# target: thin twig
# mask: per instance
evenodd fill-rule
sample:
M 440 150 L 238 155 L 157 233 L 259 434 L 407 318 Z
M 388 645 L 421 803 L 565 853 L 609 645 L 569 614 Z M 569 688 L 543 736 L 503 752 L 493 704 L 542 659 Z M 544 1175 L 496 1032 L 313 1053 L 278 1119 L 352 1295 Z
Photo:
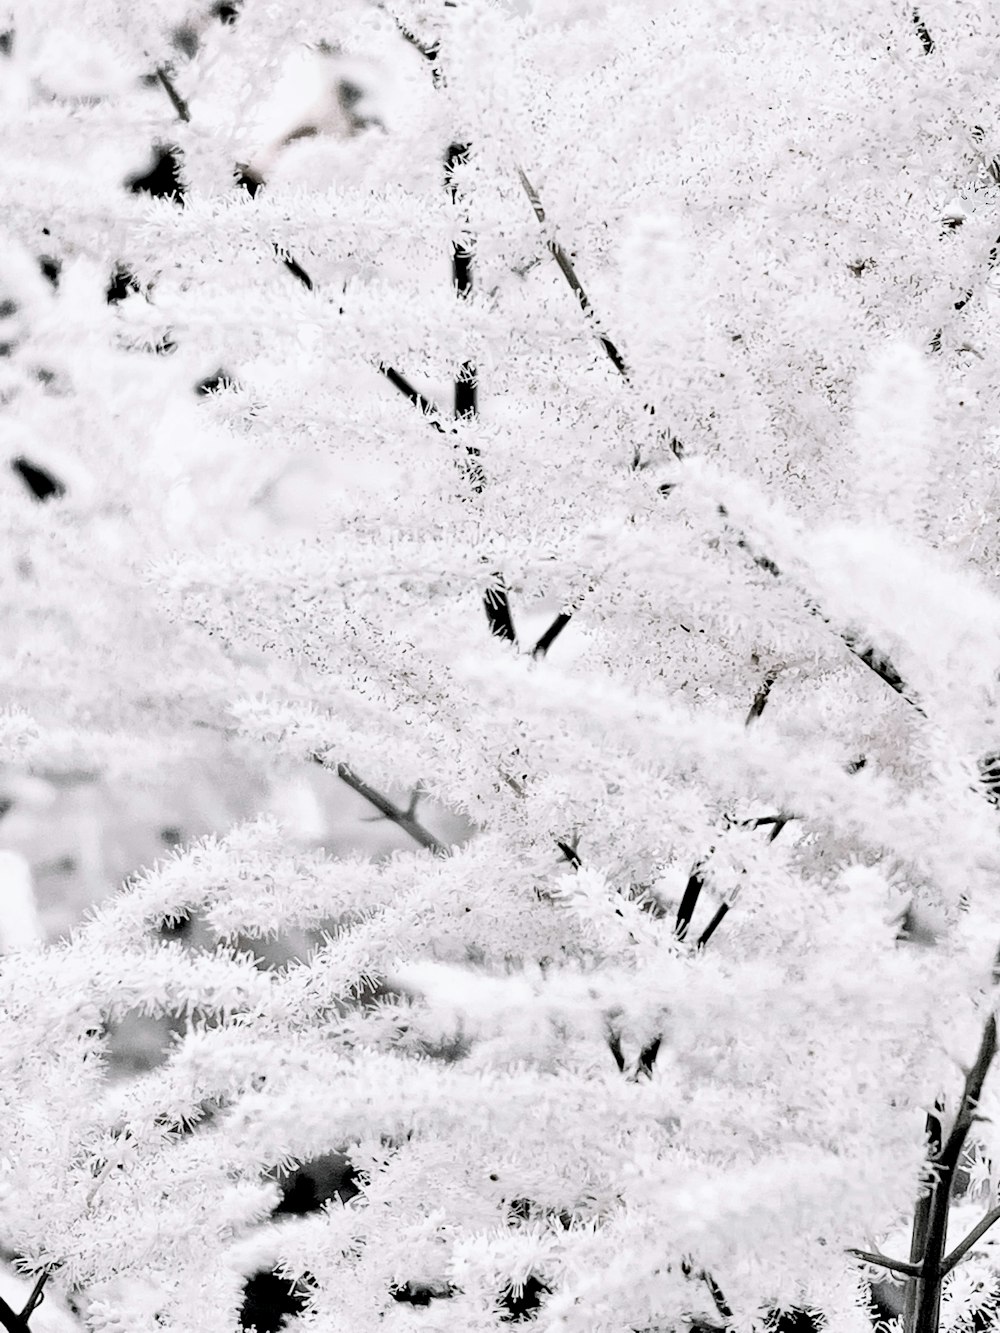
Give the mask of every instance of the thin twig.
M 34 1285 L 28 1299 L 19 1316 L 26 1324 L 31 1315 L 44 1298 L 44 1287 L 50 1274 L 48 1269 L 41 1272 Z
M 701 860 L 695 865 L 690 873 L 686 887 L 677 911 L 674 930 L 676 937 L 680 940 L 684 940 L 694 912 L 704 886 L 703 872 L 706 860 Z M 714 847 L 709 849 L 709 857 L 714 851 Z
M 576 273 L 571 261 L 563 248 L 555 238 L 550 237 L 546 240 L 548 248 L 574 294 L 583 313 L 593 318 L 593 309 L 588 296 Z M 630 371 L 617 348 L 610 338 L 598 331 L 598 338 L 611 363 L 626 382 L 631 383 Z M 521 167 L 517 166 L 518 176 L 539 223 L 544 224 L 546 220 L 545 212 L 537 192 L 532 185 Z
M 918 1277 L 921 1271 L 919 1265 L 902 1261 L 891 1259 L 876 1252 L 871 1252 L 849 1247 L 845 1252 L 863 1261 L 909 1277 Z
M 445 428 L 440 419 L 440 411 L 436 405 L 417 390 L 408 380 L 392 367 L 379 362 L 378 371 L 422 413 L 430 426 L 441 433 L 446 433 Z
M 951 1271 L 956 1265 L 994 1223 L 1000 1220 L 1000 1207 L 996 1207 L 990 1211 L 954 1249 L 942 1260 L 941 1269 L 943 1276 Z
M 187 104 L 177 91 L 170 77 L 164 67 L 158 66 L 155 71 L 158 79 L 168 96 L 179 119 L 186 124 L 191 122 L 190 112 Z
M 571 865 L 574 870 L 580 869 L 582 863 L 576 847 L 563 840 L 557 840 L 556 844 L 558 848 L 562 853 L 566 861 Z
M 733 900 L 729 899 L 722 902 L 716 910 L 710 921 L 697 940 L 698 949 L 705 947 L 730 909 Z
M 771 689 L 780 675 L 780 669 L 774 669 L 766 674 L 754 697 L 744 724 L 749 725 L 760 717 L 768 701 Z
M 905 682 L 889 659 L 869 645 L 861 643 L 855 633 L 837 630 L 839 636 L 853 654 L 918 711 L 923 712 L 915 702 Z M 555 239 L 549 237 L 547 245 L 586 315 L 593 314 L 590 301 L 567 255 Z M 769 556 L 754 549 L 744 536 L 738 534 L 737 545 L 748 552 L 755 564 L 776 578 L 781 577 L 781 570 Z M 528 179 L 522 168 L 517 166 L 520 181 L 539 223 L 545 224 L 546 214 L 537 191 Z M 612 362 L 626 381 L 631 382 L 629 371 L 613 342 L 603 334 L 599 334 L 600 341 Z M 683 455 L 683 444 L 671 436 L 669 443 L 673 453 L 679 460 Z M 810 611 L 818 616 L 824 624 L 831 625 L 830 621 L 816 606 L 809 606 Z M 717 510 L 721 517 L 728 518 L 728 513 L 723 505 L 718 505 Z
M 384 817 L 394 823 L 422 846 L 439 854 L 447 852 L 447 846 L 438 839 L 415 818 L 410 811 L 399 807 L 356 775 L 347 764 L 339 763 L 335 770 L 340 779 L 377 809 Z M 314 753 L 313 760 L 324 767 L 329 767 L 320 755 Z

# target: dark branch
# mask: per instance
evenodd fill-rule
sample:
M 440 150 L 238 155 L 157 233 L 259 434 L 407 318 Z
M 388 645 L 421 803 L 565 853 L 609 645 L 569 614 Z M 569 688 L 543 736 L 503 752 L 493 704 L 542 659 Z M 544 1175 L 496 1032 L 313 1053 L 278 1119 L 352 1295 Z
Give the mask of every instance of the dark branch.
M 609 1026 L 607 1033 L 607 1044 L 612 1054 L 619 1072 L 624 1072 L 626 1062 L 624 1056 L 621 1046 L 620 1035 L 615 1029 Z
M 550 238 L 547 242 L 548 248 L 563 275 L 574 294 L 583 313 L 593 318 L 593 310 L 588 296 L 567 254 L 557 240 Z M 609 337 L 598 332 L 599 341 L 612 364 L 626 382 L 631 382 L 630 372 L 618 349 Z M 538 195 L 522 168 L 517 166 L 519 179 L 540 224 L 544 224 L 546 220 L 545 212 Z
M 580 868 L 582 863 L 580 857 L 576 848 L 565 841 L 558 839 L 556 844 L 558 848 L 562 853 L 565 859 L 572 867 L 575 870 Z
M 662 1041 L 662 1037 L 658 1035 L 641 1050 L 636 1066 L 635 1075 L 636 1081 L 640 1076 L 651 1077 Z
M 845 1252 L 867 1263 L 879 1266 L 893 1272 L 912 1277 L 918 1277 L 921 1271 L 918 1265 L 911 1263 L 891 1259 L 876 1252 L 871 1252 L 853 1248 L 848 1248 Z
M 516 644 L 517 640 L 508 594 L 501 575 L 496 574 L 494 584 L 484 593 L 484 604 L 491 635 L 509 643 Z
M 932 1194 L 930 1190 L 926 1190 L 917 1198 L 911 1235 L 910 1263 L 919 1268 L 925 1252 Z M 928 1112 L 925 1121 L 925 1135 L 927 1140 L 929 1157 L 932 1161 L 940 1151 L 942 1138 L 940 1114 L 943 1109 L 943 1102 L 939 1100 L 933 1112 Z M 907 1284 L 904 1303 L 905 1311 L 905 1328 L 911 1329 L 918 1296 L 919 1284 L 916 1280 Z
M 768 701 L 770 692 L 780 673 L 777 669 L 767 673 L 756 693 L 753 700 L 746 719 L 746 726 L 761 716 Z
M 703 1270 L 700 1275 L 706 1284 L 719 1314 L 723 1319 L 728 1321 L 732 1319 L 734 1313 L 725 1298 L 723 1292 L 711 1273 Z
M 335 770 L 342 781 L 366 800 L 387 819 L 394 823 L 424 848 L 442 854 L 447 851 L 447 847 L 423 826 L 409 811 L 397 806 L 386 797 L 356 776 L 347 764 L 339 763 Z M 324 767 L 329 767 L 320 755 L 314 753 L 313 760 Z
M 942 1261 L 941 1269 L 943 1276 L 951 1271 L 964 1256 L 986 1232 L 991 1227 L 1000 1219 L 1000 1206 L 990 1211 L 972 1230 Z
M 294 257 L 280 247 L 276 245 L 274 247 L 275 253 L 289 272 L 309 291 L 314 290 L 314 285 L 310 275 L 298 262 Z
M 911 16 L 914 27 L 923 49 L 925 55 L 929 55 L 933 53 L 935 49 L 935 43 L 918 10 L 914 9 Z
M 997 1027 L 995 1015 L 991 1013 L 986 1022 L 975 1062 L 967 1074 L 962 1096 L 954 1124 L 936 1162 L 940 1171 L 953 1173 L 957 1168 L 966 1137 L 974 1121 L 984 1082 L 997 1050 Z
M 44 1270 L 37 1279 L 26 1303 L 20 1313 L 20 1319 L 26 1323 L 34 1311 L 44 1298 L 44 1288 L 50 1274 L 48 1270 Z
M 190 123 L 190 112 L 185 100 L 180 96 L 167 72 L 161 65 L 156 68 L 156 76 L 167 94 L 179 119 L 185 123 Z
M 698 939 L 697 945 L 700 949 L 706 945 L 730 909 L 731 903 L 725 900 L 718 908 Z
M 380 362 L 378 368 L 379 372 L 416 407 L 427 418 L 428 424 L 441 433 L 445 433 L 445 429 L 439 418 L 439 410 L 436 405 L 419 392 L 398 372 L 390 366 Z
M 912 1333 L 937 1333 L 939 1318 L 942 1279 L 946 1271 L 944 1255 L 948 1217 L 956 1172 L 968 1134 L 975 1119 L 985 1079 L 996 1054 L 997 1044 L 996 1016 L 992 1012 L 986 1021 L 975 1062 L 967 1074 L 962 1095 L 952 1128 L 940 1150 L 929 1159 L 934 1179 L 929 1193 L 923 1249 L 916 1259 L 920 1266 L 920 1276 L 912 1281 Z
M 28 1333 L 28 1325 L 24 1319 L 14 1311 L 12 1307 L 0 1296 L 0 1324 L 9 1333 Z
M 572 611 L 563 611 L 558 614 L 537 641 L 532 651 L 532 657 L 537 659 L 545 656 L 552 644 L 563 630 L 570 622 L 572 618 Z
M 693 867 L 678 909 L 675 924 L 675 935 L 680 940 L 684 939 L 702 891 L 704 887 L 704 881 L 702 873 L 704 866 L 704 861 L 700 861 Z M 710 856 L 714 848 L 709 851 Z

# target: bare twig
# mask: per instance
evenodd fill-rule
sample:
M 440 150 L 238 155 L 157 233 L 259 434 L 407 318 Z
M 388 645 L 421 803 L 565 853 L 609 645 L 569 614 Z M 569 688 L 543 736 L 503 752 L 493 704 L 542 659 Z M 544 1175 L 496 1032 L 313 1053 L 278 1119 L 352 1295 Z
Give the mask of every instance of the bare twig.
M 911 1278 L 907 1286 L 904 1326 L 908 1333 L 938 1333 L 942 1282 L 952 1256 L 944 1257 L 948 1217 L 956 1173 L 969 1131 L 975 1120 L 984 1082 L 997 1051 L 997 1026 L 995 1014 L 991 1013 L 986 1021 L 975 1062 L 966 1075 L 963 1091 L 951 1130 L 943 1143 L 940 1122 L 936 1115 L 927 1117 L 931 1151 L 927 1165 L 931 1176 L 930 1190 L 919 1198 L 915 1212 L 910 1261 L 919 1267 L 919 1273 Z M 975 1232 L 967 1240 L 970 1246 L 978 1237 Z M 958 1258 L 965 1252 L 963 1243 L 958 1248 Z
M 703 872 L 706 858 L 697 862 L 690 873 L 685 890 L 678 908 L 675 922 L 674 933 L 679 940 L 684 940 L 694 912 L 704 886 Z M 714 847 L 709 849 L 708 857 L 715 851 Z
M 342 781 L 366 800 L 387 819 L 394 823 L 424 848 L 443 855 L 448 848 L 419 822 L 413 815 L 414 803 L 407 810 L 399 807 L 356 775 L 347 764 L 339 763 L 335 770 Z M 329 767 L 320 755 L 314 753 L 313 760 L 324 767 Z
M 26 1324 L 31 1315 L 44 1298 L 44 1287 L 50 1275 L 49 1269 L 42 1271 L 36 1280 L 28 1299 L 21 1311 L 19 1316 Z
M 951 1271 L 956 1265 L 984 1234 L 991 1227 L 1000 1219 L 1000 1207 L 996 1207 L 989 1212 L 972 1230 L 942 1261 L 941 1269 L 943 1276 Z
M 919 1267 L 925 1251 L 927 1231 L 930 1213 L 931 1193 L 929 1189 L 921 1193 L 916 1203 L 911 1234 L 910 1262 Z M 943 1111 L 943 1101 L 939 1098 L 933 1111 L 926 1113 L 925 1128 L 929 1159 L 933 1161 L 940 1154 L 942 1139 L 941 1115 Z M 918 1282 L 912 1281 L 907 1284 L 904 1302 L 904 1328 L 910 1333 L 917 1298 Z
M 557 840 L 556 844 L 558 848 L 562 853 L 564 858 L 575 870 L 580 868 L 582 863 L 576 847 L 563 840 Z
M 745 721 L 745 725 L 749 725 L 760 717 L 768 701 L 771 689 L 780 675 L 780 670 L 774 669 L 766 674 L 754 697 Z
M 445 428 L 440 419 L 440 411 L 436 405 L 417 390 L 408 380 L 392 367 L 379 362 L 378 371 L 421 412 L 431 427 L 441 433 L 446 433 Z
M 186 124 L 191 122 L 190 112 L 187 104 L 177 91 L 169 75 L 164 67 L 158 66 L 156 70 L 156 76 L 167 94 L 179 119 Z
M 588 296 L 566 252 L 554 236 L 547 239 L 548 248 L 574 294 L 583 313 L 593 318 L 593 310 Z M 598 331 L 598 338 L 611 363 L 626 382 L 631 382 L 630 372 L 624 360 L 612 340 Z M 520 181 L 539 223 L 544 224 L 546 220 L 545 212 L 537 192 L 531 184 L 522 168 L 518 165 L 517 170 Z
M 879 1253 L 849 1247 L 845 1252 L 867 1263 L 884 1268 L 892 1272 L 911 1277 L 918 1277 L 921 1271 L 919 1265 L 891 1259 Z
M 840 638 L 854 655 L 918 711 L 922 711 L 913 699 L 905 682 L 889 659 L 850 631 L 836 630 Z M 592 308 L 588 297 L 568 257 L 558 241 L 549 236 L 546 243 L 585 314 L 592 315 Z M 766 554 L 754 549 L 745 536 L 738 534 L 737 545 L 748 553 L 756 565 L 778 579 L 783 575 L 776 563 Z M 517 170 L 521 183 L 539 223 L 545 224 L 546 214 L 537 191 L 528 179 L 522 168 L 518 165 Z M 630 373 L 615 345 L 608 337 L 599 333 L 599 338 L 609 358 L 626 381 L 631 383 Z M 669 441 L 671 450 L 678 459 L 683 457 L 683 445 L 671 434 Z M 832 624 L 818 607 L 810 605 L 808 609 L 827 625 Z M 721 518 L 729 518 L 724 505 L 718 505 L 717 510 Z

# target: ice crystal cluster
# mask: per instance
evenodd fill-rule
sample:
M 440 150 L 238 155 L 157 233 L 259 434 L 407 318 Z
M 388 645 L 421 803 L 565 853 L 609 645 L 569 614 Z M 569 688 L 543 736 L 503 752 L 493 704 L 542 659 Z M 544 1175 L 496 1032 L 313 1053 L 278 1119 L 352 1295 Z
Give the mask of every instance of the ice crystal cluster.
M 0 7 L 0 403 L 3 651 L 0 655 L 0 760 L 15 775 L 83 766 L 125 783 L 182 763 L 206 733 L 285 762 L 318 761 L 392 804 L 413 848 L 377 863 L 305 850 L 267 819 L 178 851 L 125 886 L 65 943 L 10 950 L 0 968 L 0 1248 L 68 1295 L 93 1333 L 235 1330 L 250 1277 L 266 1271 L 292 1285 L 302 1333 L 490 1329 L 521 1320 L 553 1333 L 761 1327 L 791 1309 L 820 1311 L 831 1333 L 864 1333 L 876 1272 L 845 1251 L 905 1246 L 925 1174 L 926 1114 L 940 1098 L 945 1132 L 996 997 L 1000 626 L 1000 330 L 991 282 L 997 242 L 1000 14 L 965 0 L 840 0 L 537 0 L 522 11 L 488 0 L 258 0 L 211 5 L 185 0 L 10 0 Z M 108 1077 L 108 1029 L 132 1011 L 173 1016 L 179 1034 L 164 1063 L 135 1079 Z M 995 1203 L 998 1094 L 988 1080 L 956 1187 L 976 1217 Z M 986 1239 L 947 1280 L 942 1317 L 955 1328 L 991 1293 Z M 352 1182 L 308 1211 L 278 1207 L 293 1171 L 335 1157 Z M 441 847 L 400 792 L 426 793 L 476 829 L 462 846 Z M 309 931 L 313 952 L 281 969 L 259 967 L 247 941 Z M 197 918 L 207 944 L 165 940 L 163 927 Z

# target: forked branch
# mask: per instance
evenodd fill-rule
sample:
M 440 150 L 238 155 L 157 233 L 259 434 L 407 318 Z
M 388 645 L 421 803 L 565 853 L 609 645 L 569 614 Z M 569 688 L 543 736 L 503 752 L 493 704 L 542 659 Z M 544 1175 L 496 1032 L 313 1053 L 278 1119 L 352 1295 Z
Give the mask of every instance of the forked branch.
M 414 815 L 415 802 L 411 801 L 408 809 L 398 806 L 384 795 L 359 778 L 346 763 L 338 763 L 335 770 L 342 781 L 371 804 L 383 817 L 397 825 L 422 847 L 440 854 L 447 852 L 447 846 L 433 835 Z M 319 754 L 313 754 L 313 760 L 324 767 L 330 767 Z

